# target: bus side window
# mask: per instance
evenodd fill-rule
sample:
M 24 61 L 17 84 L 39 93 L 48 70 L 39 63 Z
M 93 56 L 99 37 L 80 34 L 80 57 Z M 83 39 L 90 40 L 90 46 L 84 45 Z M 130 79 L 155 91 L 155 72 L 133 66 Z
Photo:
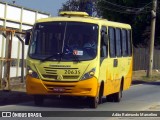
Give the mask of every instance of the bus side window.
M 131 56 L 132 55 L 132 51 L 131 38 L 131 30 L 127 30 L 127 39 L 128 43 L 127 41 L 128 47 L 128 55 Z
M 126 57 L 127 55 L 128 57 L 128 51 L 127 38 L 127 30 L 123 29 L 122 30 L 121 34 L 122 32 L 122 56 Z
M 111 58 L 116 57 L 116 51 L 115 46 L 116 48 L 115 41 L 115 29 L 111 27 L 109 27 L 109 31 L 108 32 L 109 36 L 110 50 L 110 56 Z
M 107 28 L 104 26 L 102 26 L 101 35 L 101 51 L 100 51 L 101 53 L 101 57 L 108 57 L 108 43 L 107 32 Z
M 121 41 L 121 29 L 120 28 L 116 28 L 116 32 L 115 30 L 116 34 L 115 32 L 116 38 L 116 55 L 117 57 L 121 57 L 122 55 Z

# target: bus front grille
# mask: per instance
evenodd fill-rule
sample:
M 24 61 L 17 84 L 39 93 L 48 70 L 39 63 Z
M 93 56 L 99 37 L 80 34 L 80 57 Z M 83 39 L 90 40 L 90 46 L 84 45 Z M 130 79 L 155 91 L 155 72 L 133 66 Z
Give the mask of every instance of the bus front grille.
M 78 76 L 63 76 L 64 79 L 78 79 L 80 77 Z
M 79 80 L 77 79 L 81 76 L 77 75 L 68 75 L 64 74 L 63 76 L 63 73 L 66 68 L 58 68 L 48 67 L 43 67 L 44 71 L 45 71 L 42 75 L 44 79 L 50 79 L 57 80 L 57 78 L 59 74 L 57 73 L 61 73 L 62 79 L 63 80 Z M 77 68 L 67 68 L 68 69 L 79 69 Z
M 63 80 L 76 80 L 80 77 L 79 76 L 71 75 L 73 76 L 69 75 L 71 76 L 63 75 L 62 74 Z M 42 74 L 43 77 L 47 79 L 47 78 L 50 79 L 56 80 L 58 76 L 59 75 L 54 75 Z
M 57 75 L 51 75 L 43 74 L 42 76 L 45 78 L 53 79 L 57 79 Z

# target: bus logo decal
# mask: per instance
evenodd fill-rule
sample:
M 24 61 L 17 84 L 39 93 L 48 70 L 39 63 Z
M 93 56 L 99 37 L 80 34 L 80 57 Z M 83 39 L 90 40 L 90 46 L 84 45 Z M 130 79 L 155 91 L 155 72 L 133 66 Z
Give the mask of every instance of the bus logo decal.
M 57 80 L 62 80 L 63 78 L 63 76 L 62 75 L 58 75 L 57 78 Z

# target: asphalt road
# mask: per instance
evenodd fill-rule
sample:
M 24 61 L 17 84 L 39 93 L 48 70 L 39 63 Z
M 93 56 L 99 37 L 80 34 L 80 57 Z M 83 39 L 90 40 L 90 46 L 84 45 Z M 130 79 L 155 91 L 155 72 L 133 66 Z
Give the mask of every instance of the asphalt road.
M 129 90 L 123 92 L 123 97 L 121 103 L 107 102 L 106 103 L 105 98 L 103 103 L 99 105 L 97 109 L 91 109 L 85 104 L 85 100 L 83 99 L 76 99 L 76 98 L 64 100 L 65 99 L 49 99 L 45 100 L 44 106 L 40 107 L 34 106 L 34 105 L 33 101 L 25 103 L 18 104 L 12 105 L 0 106 L 0 111 L 40 111 L 70 111 L 74 114 L 76 114 L 76 112 L 82 111 L 82 113 L 87 114 L 83 111 L 94 111 L 93 114 L 95 116 L 96 114 L 100 116 L 100 112 L 95 112 L 98 111 L 112 111 L 116 113 L 122 111 L 160 111 L 160 82 L 153 82 L 155 83 L 144 84 L 140 84 L 132 86 L 131 87 Z M 122 117 L 121 116 L 117 117 L 113 117 L 107 118 L 105 116 L 103 117 L 101 116 L 100 118 L 90 116 L 86 118 L 82 118 L 84 117 L 86 117 L 81 114 L 80 115 L 72 117 L 72 118 L 67 117 L 61 118 L 63 117 L 55 117 L 54 116 L 54 120 L 68 119 L 69 120 L 80 119 L 78 120 L 84 119 L 91 120 L 95 120 L 100 119 L 98 120 L 105 119 L 103 120 L 110 119 L 122 119 Z M 145 117 L 144 119 L 151 119 L 151 117 Z M 126 119 L 127 120 L 129 118 L 125 117 L 124 120 Z M 153 118 L 152 116 L 152 119 L 156 119 L 158 120 L 158 118 Z M 53 119 L 53 118 L 44 118 L 47 119 Z M 62 115 L 66 113 L 64 112 L 62 112 Z M 143 119 L 137 117 L 136 119 Z M 131 119 L 134 119 L 135 118 L 131 117 Z M 40 118 L 39 118 L 36 120 L 40 120 Z M 83 117 L 78 117 L 78 116 L 82 116 Z

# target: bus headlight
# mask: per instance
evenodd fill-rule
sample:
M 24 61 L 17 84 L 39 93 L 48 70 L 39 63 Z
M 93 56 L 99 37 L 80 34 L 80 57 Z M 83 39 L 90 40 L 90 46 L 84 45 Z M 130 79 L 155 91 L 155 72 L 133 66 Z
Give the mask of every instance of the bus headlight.
M 37 72 L 33 71 L 30 67 L 27 67 L 27 74 L 34 78 L 38 78 L 37 79 L 39 78 Z
M 83 75 L 81 79 L 82 80 L 88 79 L 93 77 L 95 73 L 96 69 L 94 67 L 93 69 Z

